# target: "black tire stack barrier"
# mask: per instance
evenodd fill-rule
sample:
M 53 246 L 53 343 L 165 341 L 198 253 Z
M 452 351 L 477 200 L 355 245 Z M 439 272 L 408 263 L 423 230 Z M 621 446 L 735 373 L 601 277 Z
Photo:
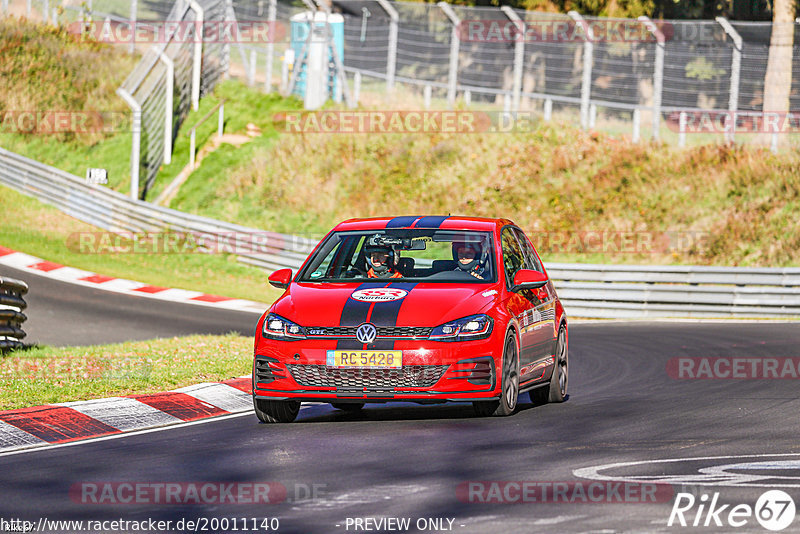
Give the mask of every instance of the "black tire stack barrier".
M 0 353 L 22 347 L 26 333 L 22 330 L 22 325 L 27 318 L 22 312 L 27 306 L 23 297 L 28 291 L 28 286 L 25 282 L 11 278 L 0 277 Z

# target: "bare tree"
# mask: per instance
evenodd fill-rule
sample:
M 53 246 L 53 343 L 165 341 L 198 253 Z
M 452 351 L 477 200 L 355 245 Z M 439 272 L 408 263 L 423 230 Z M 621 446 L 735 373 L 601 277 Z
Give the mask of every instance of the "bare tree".
M 762 112 L 787 112 L 789 108 L 789 98 L 792 80 L 792 66 L 794 23 L 794 0 L 774 0 L 773 21 L 768 61 L 764 87 L 764 98 Z

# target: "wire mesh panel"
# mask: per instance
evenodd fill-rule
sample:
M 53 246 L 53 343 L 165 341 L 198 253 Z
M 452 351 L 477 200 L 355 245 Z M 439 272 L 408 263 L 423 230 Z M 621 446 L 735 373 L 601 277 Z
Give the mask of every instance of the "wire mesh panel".
M 391 19 L 388 13 L 375 1 L 352 0 L 336 1 L 333 7 L 344 17 L 344 61 L 345 67 L 383 75 L 387 73 Z
M 580 98 L 582 71 L 582 53 L 583 43 L 562 38 L 556 33 L 559 28 L 572 22 L 569 16 L 565 15 L 514 10 L 524 22 L 527 34 L 525 38 L 524 73 L 522 90 L 526 93 L 535 93 Z
M 484 89 L 489 91 L 510 93 L 513 88 L 513 76 L 515 47 L 516 41 L 523 38 L 519 25 L 515 24 L 501 11 L 495 8 L 468 8 L 452 6 L 461 21 L 459 29 L 460 42 L 458 68 L 458 82 L 460 86 L 470 87 L 474 93 Z
M 141 129 L 133 134 L 139 136 L 138 151 L 132 150 L 132 159 L 138 158 L 139 191 L 133 192 L 137 197 L 145 198 L 153 183 L 167 152 L 171 152 L 172 147 L 168 145 L 167 131 L 172 140 L 190 111 L 196 46 L 202 46 L 200 85 L 200 94 L 205 95 L 211 91 L 227 69 L 229 43 L 225 43 L 221 39 L 201 41 L 196 11 L 184 0 L 172 4 L 172 9 L 164 20 L 177 23 L 177 30 L 164 42 L 156 44 L 147 50 L 140 61 L 122 84 L 121 89 L 130 95 L 141 108 Z M 226 21 L 225 0 L 201 0 L 200 5 L 203 10 L 203 20 L 212 27 Z M 172 62 L 173 68 L 172 109 L 167 111 L 168 67 L 162 54 Z M 171 113 L 170 126 L 167 126 L 167 113 Z
M 685 109 L 727 109 L 730 96 L 732 59 L 734 48 L 734 44 L 721 25 L 714 21 L 670 21 L 666 35 L 662 101 L 664 106 Z
M 400 19 L 398 30 L 397 77 L 417 80 L 422 84 L 429 82 L 447 84 L 450 53 L 450 42 L 452 31 L 452 25 L 440 8 L 436 5 L 405 3 L 394 3 Z

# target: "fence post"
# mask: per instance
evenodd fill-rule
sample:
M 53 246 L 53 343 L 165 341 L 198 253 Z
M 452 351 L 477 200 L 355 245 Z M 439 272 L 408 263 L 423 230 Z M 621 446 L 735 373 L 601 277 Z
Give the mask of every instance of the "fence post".
M 552 99 L 548 98 L 549 99 L 545 99 L 543 113 L 544 117 L 544 121 L 550 121 L 552 117 L 552 109 L 553 103 Z
M 49 0 L 43 0 L 43 5 L 42 3 L 43 11 L 43 23 L 48 24 Z
M 165 124 L 164 147 L 164 163 L 167 164 L 171 163 L 172 140 L 173 118 L 174 77 L 174 62 L 164 51 L 152 46 L 158 51 L 160 60 L 163 62 L 167 70 L 165 92 Z
M 199 107 L 199 102 L 202 65 L 202 54 L 204 34 L 203 32 L 204 12 L 203 8 L 198 4 L 196 0 L 190 0 L 189 3 L 191 9 L 196 13 L 195 22 L 195 33 L 194 52 L 192 72 L 192 107 L 196 112 Z
M 130 16 L 131 38 L 129 46 L 129 54 L 135 54 L 136 34 L 137 10 L 138 4 L 137 0 L 131 0 L 130 9 Z
M 448 87 L 447 98 L 448 106 L 452 108 L 455 102 L 457 83 L 458 66 L 460 43 L 460 37 L 459 33 L 460 25 L 460 20 L 450 5 L 445 2 L 440 2 L 437 4 L 452 23 L 449 69 L 448 78 Z
M 471 104 L 471 91 L 468 89 L 464 91 L 464 97 L 463 95 L 465 107 L 466 106 L 470 106 Z
M 596 125 L 597 110 L 597 106 L 595 104 L 591 104 L 590 106 L 589 113 L 589 118 L 588 125 L 589 129 L 594 129 Z
M 2 0 L 2 9 L 3 13 L 7 13 L 8 11 L 8 0 Z
M 389 38 L 387 58 L 386 77 L 386 88 L 387 92 L 391 92 L 394 88 L 394 83 L 396 71 L 397 44 L 398 36 L 398 25 L 399 17 L 398 13 L 388 0 L 377 0 L 380 5 L 390 17 Z
M 423 92 L 424 98 L 424 105 L 425 109 L 429 109 L 431 104 L 432 88 L 430 85 L 425 85 L 424 88 Z
M 256 50 L 250 49 L 250 54 L 247 74 L 248 86 L 253 86 L 255 83 L 256 66 L 257 60 Z
M 269 33 L 270 38 L 269 39 L 266 46 L 267 51 L 266 66 L 265 92 L 271 92 L 274 54 L 274 48 L 275 34 L 277 27 L 276 16 L 277 4 L 277 0 L 269 0 L 268 9 Z
M 740 79 L 741 60 L 743 41 L 741 37 L 726 18 L 722 17 L 716 17 L 716 21 L 721 25 L 727 35 L 732 39 L 734 46 L 732 54 L 731 75 L 729 94 L 729 103 L 728 108 L 731 115 L 731 130 L 725 133 L 728 141 L 733 142 L 737 120 L 736 119 L 736 113 L 738 109 L 738 103 Z
M 524 51 L 525 43 L 524 34 L 525 30 L 524 23 L 517 13 L 509 6 L 506 5 L 501 7 L 501 11 L 517 26 L 516 38 L 514 52 L 513 74 L 512 95 L 512 107 L 514 114 L 518 113 L 520 106 L 522 84 L 524 61 Z
M 139 178 L 140 154 L 141 126 L 142 119 L 141 115 L 142 109 L 140 104 L 134 99 L 132 95 L 122 88 L 117 88 L 116 93 L 127 102 L 132 111 L 132 137 L 131 160 L 131 178 L 130 195 L 133 200 L 138 200 Z
M 32 7 L 32 0 L 27 0 L 26 3 L 26 14 L 29 19 L 31 17 Z
M 687 115 L 685 111 L 681 111 L 679 115 L 679 147 L 684 147 L 686 143 L 686 135 L 687 119 Z
M 354 75 L 354 79 L 353 100 L 355 105 L 358 105 L 360 94 L 362 78 L 360 71 L 356 71 Z
M 582 130 L 586 130 L 590 128 L 590 104 L 592 79 L 593 49 L 594 34 L 592 29 L 581 15 L 575 11 L 569 11 L 569 16 L 582 28 L 584 36 L 582 76 L 581 97 L 581 109 L 580 113 Z
M 224 128 L 224 100 L 220 106 L 219 110 L 218 119 L 218 128 L 217 135 L 218 139 L 222 139 Z
M 641 113 L 639 108 L 635 108 L 633 112 L 632 123 L 633 121 L 632 142 L 638 143 L 640 139 L 640 131 Z
M 656 48 L 653 85 L 653 137 L 656 141 L 660 139 L 660 125 L 661 105 L 663 85 L 663 76 L 665 45 L 665 37 L 663 33 L 647 16 L 641 16 L 637 19 L 645 24 L 646 29 L 656 38 Z

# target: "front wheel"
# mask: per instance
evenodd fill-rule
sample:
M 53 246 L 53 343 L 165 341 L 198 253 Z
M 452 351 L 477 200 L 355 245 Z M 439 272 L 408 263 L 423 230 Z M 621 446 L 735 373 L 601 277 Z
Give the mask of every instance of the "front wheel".
M 513 334 L 507 336 L 503 356 L 501 386 L 502 395 L 500 400 L 494 401 L 482 401 L 473 403 L 475 411 L 479 416 L 507 416 L 512 414 L 516 408 L 519 392 L 519 361 L 516 340 Z
M 254 411 L 259 420 L 264 423 L 289 423 L 295 420 L 299 412 L 301 403 L 297 401 L 282 401 L 254 398 Z

